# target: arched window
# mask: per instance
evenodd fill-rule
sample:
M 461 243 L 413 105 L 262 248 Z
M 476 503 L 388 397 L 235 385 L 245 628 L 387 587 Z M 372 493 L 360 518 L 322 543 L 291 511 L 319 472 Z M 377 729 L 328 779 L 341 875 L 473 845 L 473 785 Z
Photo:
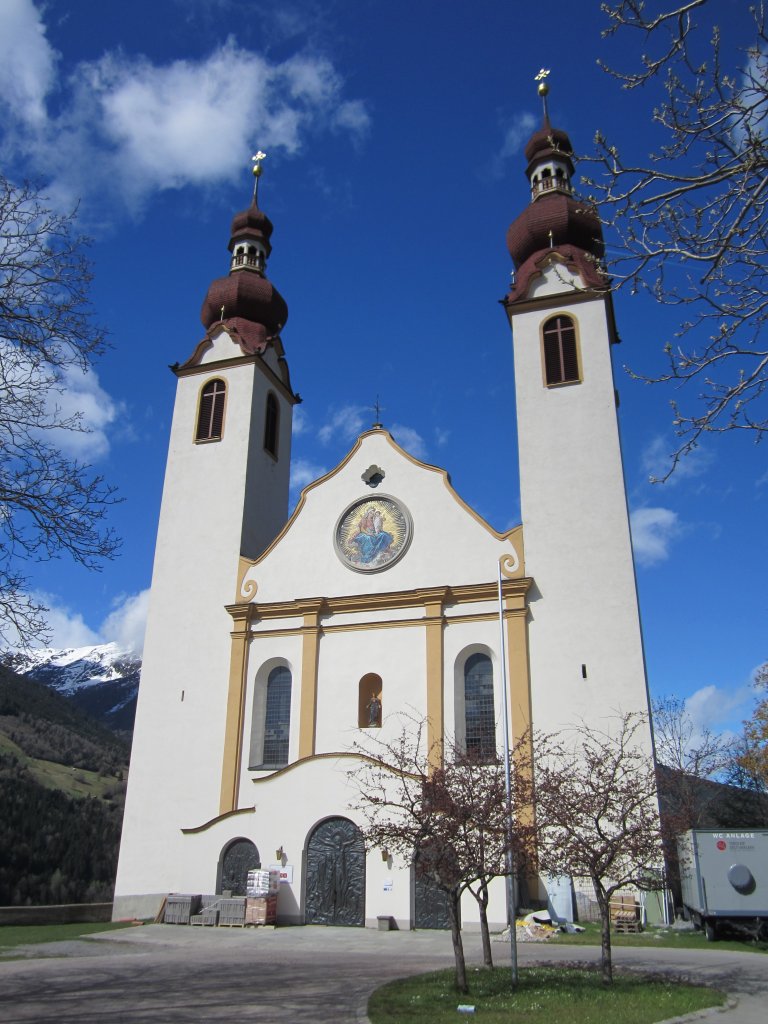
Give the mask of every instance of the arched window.
M 569 316 L 559 315 L 548 319 L 543 326 L 543 338 L 545 378 L 547 386 L 570 382 L 578 382 L 580 378 L 575 325 Z
M 465 750 L 468 757 L 480 763 L 494 759 L 496 755 L 494 698 L 492 664 L 488 655 L 481 653 L 474 653 L 467 658 L 464 669 Z
M 266 404 L 264 434 L 264 446 L 265 450 L 277 458 L 278 440 L 279 410 L 277 400 L 271 391 L 267 396 Z
M 264 721 L 263 751 L 261 760 L 263 767 L 280 767 L 288 764 L 290 724 L 291 694 L 292 679 L 290 670 L 285 666 L 277 666 L 270 671 L 267 682 Z
M 195 441 L 203 441 L 218 440 L 222 438 L 225 400 L 226 396 L 226 386 L 223 380 L 215 379 L 208 382 L 203 388 L 200 395 L 197 424 L 195 436 Z

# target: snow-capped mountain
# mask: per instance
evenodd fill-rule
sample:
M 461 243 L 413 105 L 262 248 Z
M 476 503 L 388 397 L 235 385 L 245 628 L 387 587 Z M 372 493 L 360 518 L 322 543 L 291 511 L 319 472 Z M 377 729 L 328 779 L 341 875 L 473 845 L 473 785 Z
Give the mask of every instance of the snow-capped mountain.
M 4 660 L 14 671 L 43 683 L 71 700 L 79 707 L 113 730 L 132 731 L 142 661 L 135 655 L 122 649 L 115 642 L 102 645 L 64 649 L 39 649 L 11 655 Z

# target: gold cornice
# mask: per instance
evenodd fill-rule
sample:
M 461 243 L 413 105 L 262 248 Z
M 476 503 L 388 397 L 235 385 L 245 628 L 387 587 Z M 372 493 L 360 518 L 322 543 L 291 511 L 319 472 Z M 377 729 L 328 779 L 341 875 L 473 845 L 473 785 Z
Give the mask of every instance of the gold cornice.
M 195 365 L 172 368 L 176 378 L 182 378 L 207 373 L 214 374 L 223 370 L 238 366 L 253 365 L 259 368 L 272 384 L 293 405 L 299 404 L 300 400 L 277 374 L 269 366 L 259 354 L 242 355 Z M 200 343 L 201 346 L 207 339 Z
M 184 834 L 196 834 L 204 831 L 221 821 L 239 815 L 255 813 L 255 805 L 250 807 L 235 809 L 220 814 L 202 824 L 197 826 L 179 829 Z
M 510 321 L 518 313 L 547 309 L 553 307 L 565 305 L 570 306 L 574 304 L 597 300 L 606 301 L 610 293 L 596 290 L 584 289 L 579 289 L 572 292 L 562 292 L 540 296 L 523 300 L 517 300 L 511 303 L 505 298 L 500 301 L 507 311 Z
M 308 493 L 337 475 L 351 460 L 360 448 L 367 437 L 380 434 L 394 450 L 417 467 L 439 474 L 451 497 L 494 538 L 501 541 L 511 541 L 514 534 L 523 528 L 518 526 L 501 533 L 495 530 L 473 509 L 460 497 L 451 484 L 450 477 L 446 470 L 418 460 L 398 445 L 389 432 L 381 428 L 374 428 L 361 434 L 349 452 L 335 468 L 311 483 L 303 489 L 293 512 L 283 528 L 268 547 L 257 558 L 251 559 L 241 555 L 239 581 L 241 586 L 245 575 L 249 570 L 263 561 L 287 534 L 303 508 Z M 518 556 L 519 568 L 522 572 L 523 563 L 522 557 Z M 237 591 L 236 600 L 242 600 L 241 591 Z
M 258 785 L 265 784 L 294 770 L 316 761 L 327 759 L 352 759 L 378 765 L 387 768 L 394 774 L 400 775 L 411 778 L 415 778 L 419 776 L 393 768 L 376 758 L 361 752 L 340 751 L 317 753 L 300 758 L 286 766 L 259 777 L 251 778 L 252 783 Z
M 392 619 L 335 625 L 321 624 L 319 628 L 323 635 L 337 633 L 394 628 L 393 629 L 403 628 L 423 627 L 429 619 L 425 615 L 417 618 L 403 619 Z M 453 616 L 444 614 L 440 620 L 445 625 L 473 622 L 498 621 L 498 612 L 494 610 L 489 612 L 480 612 Z M 248 635 L 251 640 L 280 637 L 301 636 L 308 632 L 308 627 L 300 626 L 253 631 Z M 525 606 L 522 610 L 504 609 L 503 619 L 525 617 L 527 613 Z
M 226 606 L 226 610 L 237 621 L 253 622 L 277 618 L 287 618 L 313 613 L 325 616 L 418 607 L 438 601 L 447 608 L 467 603 L 496 602 L 498 598 L 498 582 L 445 586 L 369 594 L 343 595 L 332 597 L 314 597 L 277 602 L 252 603 L 238 603 Z M 516 598 L 519 606 L 524 605 L 524 599 L 534 580 L 528 577 L 519 577 L 515 579 L 502 579 L 502 593 L 505 598 Z

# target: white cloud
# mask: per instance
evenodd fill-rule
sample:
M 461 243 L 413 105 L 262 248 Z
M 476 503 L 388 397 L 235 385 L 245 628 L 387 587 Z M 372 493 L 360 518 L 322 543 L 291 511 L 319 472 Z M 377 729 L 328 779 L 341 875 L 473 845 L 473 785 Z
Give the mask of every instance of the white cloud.
M 350 405 L 341 408 L 335 412 L 331 418 L 318 432 L 318 438 L 323 444 L 327 444 L 333 439 L 344 441 L 354 440 L 363 431 L 365 422 L 364 414 L 371 412 L 367 407 Z
M 241 176 L 254 147 L 296 154 L 309 134 L 341 130 L 358 140 L 368 129 L 370 120 L 363 101 L 342 99 L 343 80 L 327 57 L 302 53 L 280 62 L 240 47 L 232 37 L 205 57 L 157 65 L 144 57 L 109 51 L 96 60 L 77 64 L 64 82 L 56 80 L 56 56 L 47 44 L 39 12 L 29 0 L 5 0 L 0 9 L 0 46 L 9 48 L 7 67 L 0 58 L 0 86 L 5 82 L 6 145 L 23 155 L 37 174 L 50 177 L 49 195 L 63 205 L 79 198 L 119 201 L 136 214 L 154 191 L 220 183 Z M 60 111 L 54 118 L 46 109 L 45 97 L 57 85 L 61 96 Z
M 33 595 L 34 600 L 46 606 L 47 610 L 45 617 L 50 633 L 50 638 L 47 646 L 55 648 L 75 648 L 95 645 L 102 642 L 98 633 L 87 626 L 81 613 L 74 611 L 65 605 L 56 603 L 58 599 L 50 595 L 42 593 L 37 593 Z
M 325 468 L 310 462 L 307 459 L 292 459 L 290 474 L 290 489 L 295 492 L 300 490 L 327 472 Z
M 694 729 L 694 741 L 700 737 L 704 730 L 708 729 L 713 732 L 720 732 L 733 723 L 749 717 L 751 700 L 754 692 L 751 686 L 747 684 L 735 687 L 721 687 L 711 684 L 697 690 L 685 699 L 685 707 Z M 726 734 L 731 736 L 730 729 L 725 729 Z
M 33 127 L 41 125 L 46 119 L 45 100 L 55 81 L 57 55 L 45 37 L 45 28 L 38 10 L 31 0 L 4 0 L 0 6 L 0 102 L 11 110 L 24 126 Z
M 436 444 L 437 442 L 438 447 L 442 447 L 446 445 L 449 439 L 451 431 L 446 429 L 435 427 L 434 429 Z
M 426 459 L 427 451 L 425 443 L 422 437 L 415 429 L 399 424 L 393 424 L 390 432 L 395 441 L 403 448 L 416 458 L 422 461 Z
M 309 420 L 307 415 L 302 406 L 296 405 L 293 410 L 292 423 L 292 436 L 299 436 L 306 433 L 309 427 Z
M 500 154 L 502 158 L 517 158 L 521 148 L 535 129 L 538 120 L 529 112 L 522 112 L 516 114 L 511 123 L 507 126 Z
M 60 429 L 55 431 L 55 442 L 65 454 L 90 463 L 103 457 L 108 453 L 110 445 L 107 429 L 115 420 L 123 408 L 122 404 L 115 403 L 106 391 L 100 385 L 97 373 L 91 369 L 84 373 L 76 368 L 68 368 L 64 375 L 64 390 L 53 392 L 48 396 L 48 404 L 58 408 L 59 418 L 67 420 L 76 416 L 81 429 L 75 430 Z
M 643 451 L 641 457 L 643 470 L 648 473 L 651 480 L 661 480 L 669 472 L 672 463 L 670 453 L 674 446 L 667 441 L 663 436 L 657 435 L 648 444 Z M 692 451 L 680 460 L 669 478 L 665 483 L 673 485 L 685 480 L 700 476 L 707 471 L 713 460 L 712 453 L 705 448 L 699 447 Z
M 634 554 L 639 565 L 649 567 L 667 559 L 671 543 L 682 532 L 677 513 L 669 509 L 657 507 L 636 509 L 630 516 L 630 524 Z
M 103 622 L 99 630 L 104 642 L 114 641 L 121 647 L 138 655 L 142 655 L 150 591 L 146 589 L 136 594 L 119 598 L 116 606 Z
M 524 145 L 536 127 L 537 119 L 530 112 L 518 112 L 504 128 L 504 135 L 500 149 L 491 160 L 486 172 L 493 178 L 498 178 L 506 173 L 506 165 L 509 160 L 519 160 Z
M 76 648 L 114 642 L 126 650 L 141 656 L 142 652 L 150 591 L 146 589 L 134 595 L 122 596 L 115 601 L 113 609 L 96 631 L 87 625 L 81 613 L 72 609 L 55 595 L 36 593 L 32 595 L 35 601 L 47 607 L 45 617 L 50 633 L 50 642 L 46 645 L 55 648 Z

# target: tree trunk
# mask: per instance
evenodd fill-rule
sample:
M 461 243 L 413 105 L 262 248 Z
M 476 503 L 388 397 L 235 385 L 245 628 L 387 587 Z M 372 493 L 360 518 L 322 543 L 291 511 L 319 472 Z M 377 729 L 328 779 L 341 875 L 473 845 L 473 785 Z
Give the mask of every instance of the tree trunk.
M 477 900 L 479 908 L 479 912 L 482 942 L 484 966 L 491 968 L 493 967 L 491 942 L 487 916 L 488 896 L 488 888 L 487 883 L 484 879 L 480 884 L 480 888 Z
M 447 892 L 448 898 L 452 940 L 455 961 L 456 985 L 458 991 L 465 995 L 468 991 L 463 945 L 459 921 L 459 893 L 455 891 Z
M 601 918 L 601 956 L 602 978 L 603 983 L 607 985 L 612 984 L 612 967 L 609 899 L 597 880 L 592 879 L 594 885 Z

